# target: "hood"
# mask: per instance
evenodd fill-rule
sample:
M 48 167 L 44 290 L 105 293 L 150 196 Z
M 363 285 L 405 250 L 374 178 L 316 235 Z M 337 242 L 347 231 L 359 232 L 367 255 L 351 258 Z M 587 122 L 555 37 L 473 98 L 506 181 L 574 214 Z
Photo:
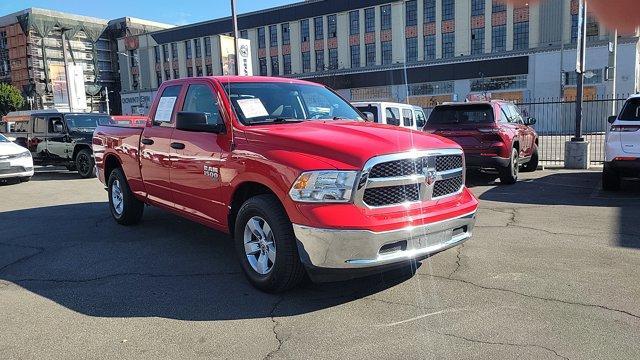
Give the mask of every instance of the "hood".
M 7 155 L 14 155 L 22 153 L 26 151 L 27 151 L 27 149 L 23 147 L 12 142 L 0 142 L 0 156 Z
M 360 169 L 366 161 L 375 156 L 404 152 L 412 150 L 421 150 L 451 148 L 461 148 L 454 142 L 441 137 L 395 126 L 349 121 L 332 121 L 306 121 L 299 123 L 278 124 L 264 125 L 248 127 L 246 131 L 247 139 L 263 147 L 272 147 L 300 152 L 323 160 L 339 168 L 351 168 Z

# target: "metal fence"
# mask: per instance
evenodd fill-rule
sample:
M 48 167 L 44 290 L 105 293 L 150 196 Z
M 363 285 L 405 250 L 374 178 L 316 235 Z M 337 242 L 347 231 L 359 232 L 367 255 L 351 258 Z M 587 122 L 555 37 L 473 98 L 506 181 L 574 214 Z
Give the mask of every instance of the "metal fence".
M 557 98 L 540 98 L 527 100 L 516 104 L 519 108 L 523 116 L 536 118 L 537 122 L 534 126 L 539 136 L 539 154 L 540 162 L 545 165 L 564 165 L 564 155 L 565 143 L 573 137 L 575 129 L 575 101 L 565 100 Z M 614 105 L 618 113 L 628 96 L 622 94 L 614 97 L 599 96 L 586 99 L 583 104 L 583 123 L 582 128 L 585 139 L 591 144 L 591 164 L 600 164 L 604 163 L 605 139 L 608 124 L 607 119 L 613 112 Z M 429 116 L 433 108 L 425 108 L 425 115 Z

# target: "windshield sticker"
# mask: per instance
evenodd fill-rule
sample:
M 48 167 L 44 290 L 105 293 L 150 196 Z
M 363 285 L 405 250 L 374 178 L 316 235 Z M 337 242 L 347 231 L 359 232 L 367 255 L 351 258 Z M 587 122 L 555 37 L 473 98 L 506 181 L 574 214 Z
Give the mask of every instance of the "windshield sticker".
M 177 97 L 162 97 L 160 100 L 155 114 L 154 121 L 166 122 L 170 122 L 173 110 Z
M 260 99 L 256 98 L 251 99 L 244 99 L 236 100 L 241 109 L 246 119 L 266 116 L 270 116 Z

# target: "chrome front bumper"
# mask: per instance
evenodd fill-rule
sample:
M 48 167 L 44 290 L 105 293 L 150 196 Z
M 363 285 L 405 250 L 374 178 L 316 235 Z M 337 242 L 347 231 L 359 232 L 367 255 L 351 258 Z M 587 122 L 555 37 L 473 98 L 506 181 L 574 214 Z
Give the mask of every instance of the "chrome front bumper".
M 366 230 L 340 230 L 315 228 L 294 224 L 293 228 L 298 242 L 298 247 L 301 258 L 305 265 L 317 268 L 334 269 L 350 269 L 369 268 L 397 263 L 414 259 L 419 259 L 463 243 L 471 237 L 475 221 L 475 212 L 455 218 L 435 223 L 383 232 L 374 232 Z

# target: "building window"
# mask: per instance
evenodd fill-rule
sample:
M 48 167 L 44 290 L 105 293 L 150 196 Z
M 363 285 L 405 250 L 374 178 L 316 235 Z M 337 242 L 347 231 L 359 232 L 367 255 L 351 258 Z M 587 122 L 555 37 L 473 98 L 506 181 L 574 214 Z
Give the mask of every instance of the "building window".
M 267 68 L 267 62 L 266 58 L 262 57 L 264 58 L 259 58 L 259 70 L 260 76 L 266 76 L 268 75 Z
M 384 5 L 380 7 L 381 19 L 381 30 L 387 30 L 391 29 L 392 24 L 391 11 L 391 5 Z
M 471 80 L 471 91 L 475 92 L 486 91 L 495 91 L 508 90 L 527 89 L 527 75 L 516 75 L 514 76 L 508 76 L 485 78 L 475 79 Z
M 177 43 L 171 43 L 171 51 L 172 59 L 177 61 L 178 57 Z
M 301 33 L 301 42 L 308 42 L 309 40 L 309 19 L 305 19 L 300 21 Z
M 315 68 L 316 72 L 323 71 L 325 70 L 324 61 L 324 50 L 316 50 L 315 53 Z
M 471 3 L 471 16 L 475 16 L 484 15 L 485 9 L 485 0 L 472 0 Z
M 452 20 L 455 18 L 455 0 L 442 0 L 442 19 L 443 21 Z
M 269 27 L 270 47 L 276 47 L 278 46 L 277 27 L 276 25 L 270 25 Z
M 513 43 L 514 50 L 519 50 L 528 49 L 529 45 L 529 22 L 522 22 L 520 23 L 515 23 L 513 31 L 514 31 L 514 38 Z
M 273 56 L 270 58 L 271 64 L 271 72 L 272 76 L 279 75 L 280 73 L 279 65 L 278 56 Z
M 258 37 L 258 48 L 262 49 L 265 48 L 266 45 L 265 40 L 265 28 L 263 27 L 259 27 L 257 31 Z
M 409 62 L 416 62 L 418 59 L 418 41 L 417 37 L 412 37 L 414 38 L 407 38 L 406 41 L 406 61 Z
M 289 23 L 284 23 L 282 24 L 281 25 L 281 32 L 282 44 L 285 45 L 289 45 L 290 43 L 290 32 Z
M 595 18 L 591 16 L 587 16 L 587 22 L 586 31 L 587 41 L 591 41 L 598 40 L 599 36 L 599 24 Z
M 197 58 L 201 58 L 202 56 L 202 52 L 201 41 L 198 37 L 198 39 L 195 39 L 195 57 Z
M 446 34 L 442 34 L 442 58 L 453 58 L 455 55 L 455 33 L 444 33 Z
M 436 57 L 436 36 L 434 35 L 426 35 L 424 38 L 424 59 L 427 60 L 434 60 Z
M 366 65 L 367 66 L 372 66 L 376 64 L 376 47 L 375 43 L 365 44 Z
M 571 17 L 571 43 L 575 43 L 577 42 L 578 32 L 578 14 L 572 14 Z
M 350 48 L 351 68 L 356 68 L 360 67 L 360 45 L 351 45 Z
M 386 41 L 381 43 L 382 57 L 382 64 L 384 65 L 388 65 L 392 63 L 392 42 L 390 41 Z
M 163 44 L 165 45 L 162 45 L 163 57 L 165 62 L 169 61 L 169 48 L 167 44 Z
M 198 65 L 197 67 L 196 65 L 196 76 L 200 77 L 203 76 L 203 71 L 202 66 Z
M 161 61 L 160 50 L 158 46 L 154 46 L 154 55 L 155 63 L 160 63 Z
M 283 55 L 283 71 L 284 75 L 290 75 L 292 71 L 291 66 L 291 55 L 289 54 L 285 54 L 287 55 Z
M 485 29 L 483 28 L 471 29 L 471 55 L 475 55 L 484 53 L 485 37 Z
M 308 51 L 302 53 L 302 71 L 303 73 L 307 73 L 311 72 L 311 61 L 310 52 Z
M 506 5 L 505 3 L 499 0 L 494 0 L 492 3 L 492 13 L 496 13 L 503 12 L 507 10 Z
M 314 35 L 314 39 L 317 40 L 322 40 L 324 37 L 323 31 L 324 29 L 323 17 L 317 17 L 315 18 L 314 19 L 314 31 L 315 31 Z
M 436 0 L 424 0 L 424 22 L 427 23 L 435 22 L 436 20 Z
M 406 14 L 406 26 L 413 26 L 417 25 L 417 0 L 410 0 L 405 3 Z
M 357 10 L 349 12 L 350 33 L 350 35 L 354 35 L 359 34 L 359 10 Z
M 191 40 L 188 40 L 184 42 L 185 46 L 185 49 L 186 59 L 191 59 L 192 57 L 192 53 Z
M 246 30 L 241 30 L 240 33 L 240 38 L 245 39 L 249 39 L 248 35 L 248 31 Z
M 211 57 L 212 49 L 211 43 L 211 39 L 210 37 L 206 37 L 204 38 L 205 56 L 209 57 L 210 55 Z
M 193 72 L 193 68 L 190 66 L 188 66 L 187 69 L 187 76 L 189 77 L 193 77 L 194 73 Z
M 365 9 L 365 33 L 371 33 L 375 32 L 375 8 L 369 8 Z
M 160 86 L 163 81 L 162 80 L 162 72 L 160 71 L 156 71 L 157 86 Z
M 602 69 L 593 69 L 585 71 L 594 74 L 591 78 L 584 77 L 584 85 L 590 85 L 601 84 L 603 81 L 603 73 Z M 574 70 L 569 72 L 565 72 L 565 85 L 574 86 L 577 84 L 577 74 Z
M 506 51 L 506 25 L 501 25 L 499 26 L 494 26 L 492 29 L 492 52 L 502 52 Z
M 409 87 L 409 93 L 412 95 L 432 95 L 449 94 L 453 93 L 453 81 L 440 81 L 438 82 L 425 83 L 417 84 L 411 84 Z
M 209 64 L 205 66 L 206 71 L 206 75 L 209 76 L 213 76 L 213 68 L 211 64 Z
M 173 79 L 178 79 L 180 78 L 179 69 L 175 68 L 173 70 Z
M 327 18 L 328 38 L 333 38 L 337 37 L 337 20 L 336 15 L 328 15 Z
M 329 55 L 329 69 L 338 69 L 338 52 L 337 48 L 330 48 L 328 53 Z
M 169 71 L 169 69 L 165 69 L 164 71 L 165 79 L 167 80 L 171 79 L 170 69 Z

